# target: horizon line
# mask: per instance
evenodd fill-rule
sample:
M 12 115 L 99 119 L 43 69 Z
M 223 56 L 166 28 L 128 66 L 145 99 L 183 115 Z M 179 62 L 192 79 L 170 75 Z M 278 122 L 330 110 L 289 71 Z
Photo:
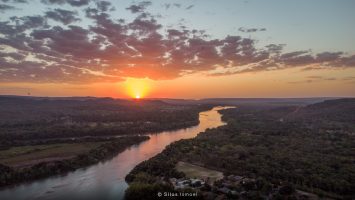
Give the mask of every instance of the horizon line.
M 215 97 L 195 98 L 182 98 L 176 97 L 178 98 L 170 97 L 143 97 L 139 99 L 142 100 L 150 100 L 163 99 L 184 100 L 194 100 L 199 101 L 197 100 L 218 99 L 226 99 L 224 100 L 233 99 L 332 99 L 351 98 L 355 98 L 355 96 L 310 96 L 306 97 Z M 14 95 L 0 94 L 0 97 L 10 97 L 37 98 L 102 98 L 119 99 L 130 100 L 134 99 L 135 100 L 137 98 L 129 97 L 120 97 L 100 96 L 45 96 L 25 95 Z

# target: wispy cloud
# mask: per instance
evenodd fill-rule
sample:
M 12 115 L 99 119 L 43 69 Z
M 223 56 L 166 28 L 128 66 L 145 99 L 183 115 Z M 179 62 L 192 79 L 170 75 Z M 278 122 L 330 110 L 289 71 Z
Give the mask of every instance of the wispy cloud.
M 249 28 L 241 27 L 237 30 L 241 31 L 239 32 L 250 33 L 263 31 L 266 31 L 266 28 Z

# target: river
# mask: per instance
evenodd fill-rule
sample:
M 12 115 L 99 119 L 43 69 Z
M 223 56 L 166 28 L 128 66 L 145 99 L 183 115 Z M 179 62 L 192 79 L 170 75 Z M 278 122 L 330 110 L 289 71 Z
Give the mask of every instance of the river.
M 22 184 L 14 187 L 5 188 L 0 191 L 0 200 L 34 200 L 49 199 L 54 200 L 69 199 L 84 199 L 116 200 L 123 199 L 124 192 L 128 186 L 124 179 L 127 174 L 139 163 L 152 157 L 161 152 L 166 146 L 175 141 L 182 139 L 193 138 L 199 133 L 204 131 L 208 128 L 213 128 L 226 124 L 221 120 L 221 116 L 217 111 L 228 107 L 214 107 L 212 110 L 200 112 L 199 117 L 200 122 L 199 125 L 189 128 L 172 131 L 165 131 L 153 134 L 149 134 L 150 139 L 139 144 L 126 149 L 110 160 L 104 161 L 92 166 L 74 171 L 61 176 L 55 176 L 29 183 Z

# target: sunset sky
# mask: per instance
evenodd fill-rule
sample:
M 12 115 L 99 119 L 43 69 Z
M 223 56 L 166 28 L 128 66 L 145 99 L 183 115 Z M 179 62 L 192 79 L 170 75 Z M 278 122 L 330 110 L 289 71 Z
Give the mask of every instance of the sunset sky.
M 113 1 L 83 0 L 0 0 L 0 95 L 63 96 L 106 96 L 120 98 L 137 97 L 161 98 L 262 97 L 325 97 L 337 96 L 346 97 L 355 96 L 355 0 L 234 0 L 134 1 L 117 0 Z

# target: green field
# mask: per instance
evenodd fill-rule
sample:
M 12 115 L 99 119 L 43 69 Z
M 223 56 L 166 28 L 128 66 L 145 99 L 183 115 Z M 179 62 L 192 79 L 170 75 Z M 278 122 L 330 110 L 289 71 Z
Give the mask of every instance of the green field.
M 45 161 L 50 161 L 68 159 L 80 154 L 86 153 L 92 149 L 97 147 L 104 142 L 88 142 L 86 143 L 64 143 L 45 145 L 24 146 L 18 147 L 13 147 L 9 149 L 0 152 L 0 163 L 3 164 L 14 167 L 21 167 L 30 166 L 37 163 Z
M 218 180 L 223 178 L 223 173 L 218 171 L 213 170 L 202 167 L 181 161 L 177 163 L 176 168 L 179 171 L 183 172 L 187 177 L 192 178 L 205 178 L 209 177 L 211 181 L 213 181 Z

